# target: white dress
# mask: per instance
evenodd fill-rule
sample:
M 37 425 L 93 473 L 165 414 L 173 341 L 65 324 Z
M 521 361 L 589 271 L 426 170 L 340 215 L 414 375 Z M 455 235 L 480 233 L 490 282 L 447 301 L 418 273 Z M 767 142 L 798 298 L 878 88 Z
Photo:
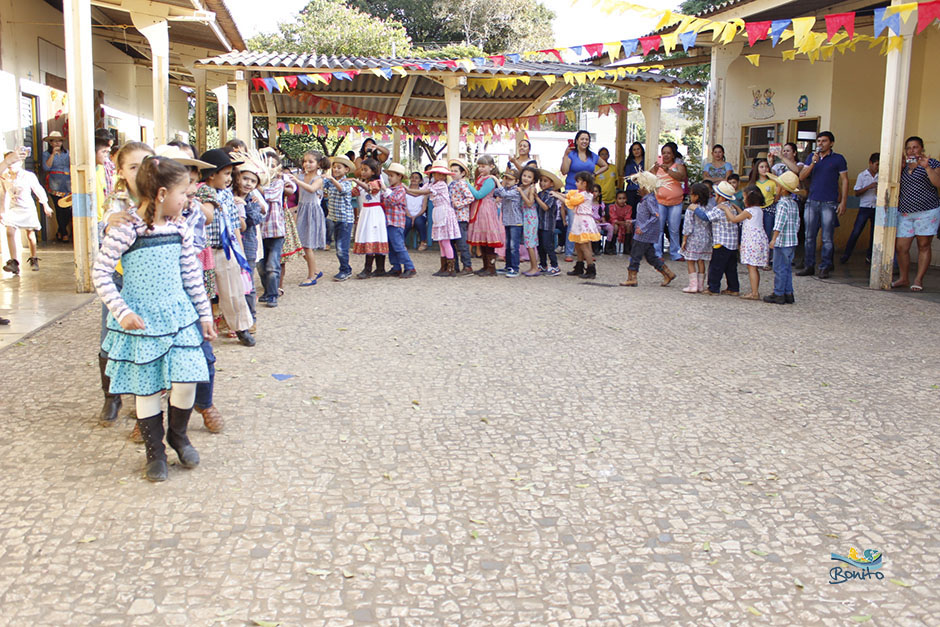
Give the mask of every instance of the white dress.
M 3 207 L 2 224 L 7 226 L 31 230 L 40 230 L 41 226 L 36 206 L 31 196 L 35 195 L 41 203 L 48 203 L 47 195 L 34 174 L 27 170 L 20 169 L 14 177 L 9 177 L 6 172 L 2 177 Z
M 740 246 L 740 259 L 742 264 L 752 266 L 762 267 L 767 265 L 769 254 L 769 245 L 766 233 L 763 228 L 763 210 L 759 207 L 748 207 L 744 209 L 752 216 L 743 222 Z
M 366 193 L 362 191 L 359 197 L 361 205 L 355 236 L 355 241 L 352 253 L 357 254 L 388 254 L 388 244 L 385 214 L 379 194 Z

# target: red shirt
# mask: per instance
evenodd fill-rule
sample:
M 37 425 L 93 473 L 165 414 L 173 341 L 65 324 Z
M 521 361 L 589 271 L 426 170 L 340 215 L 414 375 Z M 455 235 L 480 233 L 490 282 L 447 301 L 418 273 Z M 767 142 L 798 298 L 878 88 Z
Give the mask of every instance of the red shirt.
M 401 184 L 388 188 L 384 191 L 383 195 L 385 199 L 384 208 L 388 225 L 393 227 L 404 228 L 406 223 L 406 217 L 407 197 L 405 187 Z
M 619 221 L 631 220 L 633 212 L 631 205 L 625 205 L 621 207 L 615 203 L 611 203 L 608 207 L 609 218 L 612 225 Z

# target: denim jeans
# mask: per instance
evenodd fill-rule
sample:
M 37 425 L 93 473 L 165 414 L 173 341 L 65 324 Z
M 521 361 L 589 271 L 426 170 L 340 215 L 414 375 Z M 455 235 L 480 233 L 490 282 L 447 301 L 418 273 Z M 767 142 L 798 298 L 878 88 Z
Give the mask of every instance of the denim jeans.
M 568 233 L 571 228 L 575 214 L 574 210 L 566 208 L 567 224 L 564 234 L 564 251 L 566 257 L 573 257 L 575 244 L 568 237 Z
M 109 310 L 103 303 L 102 305 L 101 326 L 99 348 L 99 356 L 103 358 L 107 358 L 107 354 L 101 347 L 104 341 L 108 331 L 107 326 L 107 322 Z M 123 275 L 115 271 L 112 275 L 112 279 L 116 289 L 120 292 L 123 287 Z
M 833 237 L 836 224 L 836 216 L 837 202 L 828 202 L 807 200 L 805 211 L 805 225 L 804 266 L 809 267 L 816 265 L 816 241 L 818 230 L 822 230 L 822 242 L 821 257 L 819 265 L 820 269 L 833 267 L 833 260 L 834 250 Z
M 327 218 L 325 221 L 326 227 L 326 239 L 325 241 L 328 246 L 333 241 L 335 222 Z
M 554 230 L 538 229 L 539 244 L 538 248 L 539 262 L 543 268 L 558 267 L 558 262 L 555 250 L 554 237 Z M 546 262 L 550 261 L 550 265 Z
M 869 243 L 867 250 L 866 259 L 870 261 L 873 247 L 873 238 L 875 223 L 875 209 L 859 207 L 858 214 L 851 233 L 842 256 L 847 258 L 851 255 L 858 240 L 865 226 L 866 222 L 870 221 Z
M 682 226 L 682 203 L 672 206 L 658 205 L 660 223 L 663 234 L 660 238 L 659 242 L 655 245 L 655 251 L 658 257 L 663 257 L 664 243 L 664 237 L 666 233 L 666 229 L 668 224 L 669 246 L 670 257 L 675 261 L 683 257 L 680 251 Z
M 627 269 L 635 272 L 639 270 L 641 261 L 643 258 L 658 271 L 662 269 L 664 265 L 662 258 L 655 254 L 655 244 L 634 240 L 631 245 L 630 254 L 630 261 Z
M 720 246 L 712 250 L 712 257 L 708 267 L 707 277 L 708 287 L 709 291 L 716 294 L 720 292 L 720 288 L 722 276 L 726 277 L 727 285 L 727 289 L 732 292 L 740 292 L 740 286 L 737 271 L 737 263 L 738 251 Z
M 351 274 L 352 269 L 349 263 L 349 251 L 353 228 L 353 223 L 341 222 L 336 222 L 334 228 L 336 255 L 340 265 L 339 272 L 345 274 Z
M 265 300 L 276 299 L 278 295 L 278 286 L 280 278 L 281 266 L 281 254 L 284 242 L 284 237 L 262 238 L 263 256 L 261 261 L 257 266 L 263 289 L 263 297 Z
M 202 347 L 207 363 L 209 376 L 208 382 L 197 383 L 194 407 L 199 410 L 210 408 L 213 404 L 213 397 L 215 370 L 214 366 L 216 359 L 210 342 L 203 340 Z
M 252 284 L 251 292 L 245 295 L 245 298 L 251 315 L 253 320 L 256 321 L 256 308 L 257 296 L 254 284 L 254 271 L 257 264 L 253 259 L 248 259 L 248 264 L 250 268 L 249 274 Z
M 762 212 L 762 225 L 769 241 L 772 237 L 773 228 L 776 216 L 775 212 L 770 212 L 765 209 Z M 769 263 L 772 264 L 775 249 L 771 248 L 769 251 Z
M 773 261 L 774 283 L 774 288 L 773 293 L 777 295 L 782 295 L 793 294 L 792 271 L 792 262 L 796 249 L 795 245 L 786 247 L 776 247 Z
M 506 244 L 505 251 L 506 268 L 514 270 L 518 272 L 520 259 L 519 247 L 522 240 L 523 230 L 522 225 L 507 225 L 505 227 L 506 239 L 505 237 Z
M 406 224 L 404 230 L 404 235 L 405 239 L 413 228 L 417 231 L 419 240 L 418 239 L 419 244 L 428 241 L 427 229 L 428 225 L 428 220 L 426 212 L 414 218 L 406 217 Z
M 414 265 L 405 245 L 405 229 L 401 227 L 396 227 L 389 225 L 387 227 L 387 235 L 389 250 L 388 256 L 391 269 L 395 271 L 400 270 L 403 264 L 405 271 L 414 270 Z
M 454 268 L 459 271 L 462 267 L 471 268 L 471 257 L 470 248 L 467 242 L 468 222 L 464 221 L 458 222 L 461 235 L 460 240 L 452 240 L 456 252 L 455 257 L 459 259 L 459 263 Z

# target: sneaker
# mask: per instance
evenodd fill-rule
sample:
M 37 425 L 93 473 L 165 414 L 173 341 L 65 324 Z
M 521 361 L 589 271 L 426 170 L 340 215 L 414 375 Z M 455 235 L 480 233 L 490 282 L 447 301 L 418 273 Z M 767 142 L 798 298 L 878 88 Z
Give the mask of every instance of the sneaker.
M 27 260 L 30 265 L 32 271 L 38 271 L 39 269 L 39 263 L 38 265 L 39 258 L 37 257 L 31 257 Z
M 504 272 L 506 278 L 515 278 L 519 276 L 519 272 L 517 270 L 509 269 Z
M 509 271 L 509 269 L 505 267 L 501 267 L 503 268 L 498 268 L 496 271 L 497 274 L 507 274 Z
M 257 302 L 265 303 L 269 301 L 270 297 L 263 295 L 258 297 L 257 298 Z
M 549 276 L 558 276 L 561 274 L 561 270 L 557 266 L 549 268 L 545 273 Z
M 840 265 L 845 265 L 847 264 L 849 260 L 849 256 L 844 255 L 840 257 L 839 261 Z
M 817 276 L 821 279 L 826 279 L 830 278 L 830 274 L 831 272 L 830 268 L 826 267 L 825 268 L 821 268 Z
M 796 272 L 796 276 L 811 276 L 815 274 L 815 266 L 804 266 L 803 268 Z
M 791 294 L 784 294 L 785 304 L 794 304 L 795 302 L 794 294 L 790 293 Z
M 4 271 L 14 274 L 19 274 L 19 262 L 13 259 L 9 259 L 3 267 Z
M 416 276 L 417 273 L 415 269 L 411 269 L 409 270 L 405 270 L 400 276 L 401 279 L 409 279 L 415 276 Z
M 266 306 L 269 308 L 274 308 L 278 307 L 278 303 L 276 298 L 275 298 L 264 301 Z
M 0 326 L 3 326 L 8 325 L 12 322 L 8 319 L 0 317 Z
M 544 273 L 546 272 L 546 268 L 544 266 L 540 265 L 538 265 L 538 270 L 540 273 Z
M 785 304 L 786 300 L 784 295 L 780 295 L 775 293 L 764 297 L 763 300 L 765 303 L 774 304 Z
M 255 339 L 249 331 L 245 330 L 236 332 L 236 336 L 241 344 L 245 346 L 250 347 L 255 346 L 256 342 Z
M 333 281 L 337 282 L 341 282 L 345 281 L 349 279 L 351 275 L 351 273 L 340 272 L 333 277 Z

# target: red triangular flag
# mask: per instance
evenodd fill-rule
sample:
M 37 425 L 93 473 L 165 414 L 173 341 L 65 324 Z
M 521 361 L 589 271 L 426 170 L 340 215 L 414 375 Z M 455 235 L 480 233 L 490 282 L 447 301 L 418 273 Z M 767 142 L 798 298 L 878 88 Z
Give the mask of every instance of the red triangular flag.
M 639 38 L 644 57 L 653 51 L 658 50 L 661 44 L 661 38 L 659 35 L 657 35 Z
M 830 41 L 840 28 L 844 27 L 850 39 L 854 37 L 855 16 L 856 12 L 849 12 L 847 13 L 833 14 L 825 16 L 827 31 L 827 39 Z
M 291 76 L 286 76 L 284 77 L 287 84 L 290 89 L 295 89 L 297 85 L 298 81 L 298 77 L 295 75 Z
M 255 89 L 257 90 L 261 90 L 265 89 L 265 84 L 262 78 L 252 78 L 252 83 Z
M 444 65 L 449 68 L 456 68 L 457 64 L 458 63 L 454 60 L 442 60 L 437 62 L 440 63 Z
M 505 56 L 501 55 L 495 55 L 487 57 L 496 65 L 502 67 L 505 63 Z
M 603 43 L 593 43 L 591 44 L 584 44 L 584 49 L 588 52 L 591 57 L 595 57 L 600 55 L 603 50 Z
M 537 51 L 546 54 L 551 54 L 555 56 L 559 62 L 562 62 L 562 57 L 560 51 L 557 49 L 545 49 Z
M 759 22 L 746 23 L 745 27 L 748 37 L 748 46 L 754 46 L 756 42 L 766 39 L 771 25 L 771 21 L 763 21 Z
M 918 22 L 916 30 L 917 34 L 921 33 L 926 27 L 932 23 L 934 19 L 940 18 L 940 0 L 927 3 L 922 3 L 918 5 Z

